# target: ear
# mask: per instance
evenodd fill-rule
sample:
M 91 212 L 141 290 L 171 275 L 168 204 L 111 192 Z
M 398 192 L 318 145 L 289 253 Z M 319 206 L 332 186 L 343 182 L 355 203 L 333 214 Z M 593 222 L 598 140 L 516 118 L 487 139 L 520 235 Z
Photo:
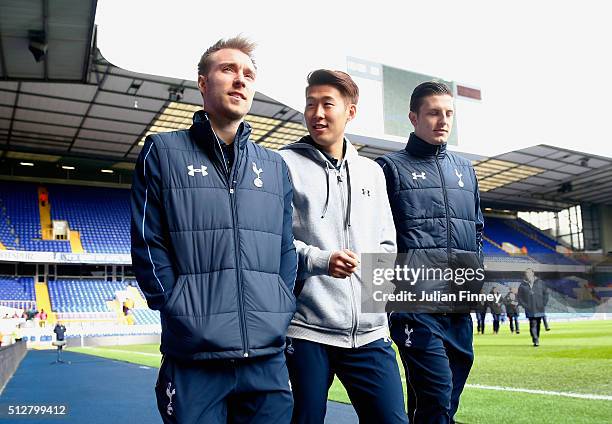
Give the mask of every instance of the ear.
M 355 104 L 349 104 L 348 109 L 348 113 L 347 122 L 348 122 L 354 119 L 356 115 L 357 111 L 357 108 Z
M 417 119 L 417 115 L 415 112 L 411 111 L 410 111 L 408 115 L 410 122 L 412 123 L 413 127 L 416 127 Z
M 198 75 L 198 85 L 199 91 L 203 94 L 205 93 L 206 89 L 206 87 L 207 77 L 203 75 Z

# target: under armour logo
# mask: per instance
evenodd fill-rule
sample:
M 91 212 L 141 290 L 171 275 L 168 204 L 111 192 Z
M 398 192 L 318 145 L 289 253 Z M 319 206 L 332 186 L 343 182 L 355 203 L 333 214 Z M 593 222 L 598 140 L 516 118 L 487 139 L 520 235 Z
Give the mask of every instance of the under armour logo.
M 192 165 L 188 165 L 188 175 L 191 176 L 195 176 L 195 173 L 201 173 L 202 176 L 204 176 L 208 175 L 207 168 L 207 167 L 203 165 L 202 164 L 200 168 L 194 168 L 194 166 Z
M 455 173 L 458 178 L 459 178 L 458 183 L 459 187 L 464 187 L 465 184 L 464 183 L 462 180 L 462 174 L 457 171 L 459 170 L 455 169 Z
M 370 197 L 370 190 L 364 189 L 362 187 L 362 195 L 365 195 L 363 196 L 368 195 L 366 196 Z
M 171 389 L 173 383 L 169 382 L 166 389 L 166 395 L 168 396 L 169 400 L 166 411 L 168 415 L 172 415 L 173 413 L 172 398 L 175 394 L 176 390 L 175 389 Z
M 405 347 L 410 347 L 412 346 L 411 335 L 413 331 L 413 329 L 409 329 L 408 325 L 407 324 L 405 327 L 405 333 L 407 336 L 407 338 L 405 342 Z
M 417 178 L 426 179 L 425 172 L 421 172 L 420 174 L 415 173 L 417 172 L 412 172 L 413 181 L 419 179 Z
M 260 189 L 263 185 L 263 181 L 260 177 L 260 175 L 263 171 L 263 169 L 257 167 L 256 163 L 252 161 L 252 169 L 255 174 L 256 174 L 256 178 L 253 180 L 253 184 Z

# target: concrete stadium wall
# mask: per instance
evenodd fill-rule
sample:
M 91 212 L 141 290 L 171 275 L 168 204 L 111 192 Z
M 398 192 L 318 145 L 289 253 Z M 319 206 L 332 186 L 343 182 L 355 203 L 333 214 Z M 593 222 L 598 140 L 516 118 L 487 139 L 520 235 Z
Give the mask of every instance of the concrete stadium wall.
M 26 342 L 18 342 L 4 347 L 0 347 L 0 395 L 8 381 L 16 371 L 20 363 L 27 353 Z
M 91 347 L 100 346 L 115 346 L 120 345 L 143 344 L 159 344 L 161 339 L 160 335 L 139 335 L 135 336 L 110 336 L 90 337 L 72 338 L 68 339 L 66 347 L 83 347 L 87 346 Z

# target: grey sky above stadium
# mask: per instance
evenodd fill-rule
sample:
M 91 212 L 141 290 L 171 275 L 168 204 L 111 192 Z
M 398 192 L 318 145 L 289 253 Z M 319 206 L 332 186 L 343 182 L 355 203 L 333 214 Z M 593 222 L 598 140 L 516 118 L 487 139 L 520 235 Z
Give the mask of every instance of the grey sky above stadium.
M 494 155 L 542 143 L 612 157 L 612 142 L 607 126 L 612 87 L 606 79 L 612 72 L 612 63 L 606 58 L 612 30 L 606 21 L 609 7 L 606 3 L 588 0 L 579 2 L 557 1 L 438 1 L 434 3 L 381 1 L 375 4 L 341 1 L 282 2 L 278 1 L 257 2 L 237 0 L 231 2 L 118 0 L 99 0 L 96 21 L 98 25 L 98 47 L 111 63 L 129 70 L 194 80 L 197 60 L 204 49 L 218 39 L 242 33 L 258 43 L 257 57 L 259 69 L 257 90 L 298 110 L 303 110 L 303 88 L 308 71 L 321 67 L 346 69 L 348 56 L 435 76 L 482 89 L 482 102 L 458 100 L 459 151 L 483 155 Z M 362 113 L 352 125 L 353 132 L 376 137 L 382 134 L 368 134 L 368 113 Z M 372 105 L 362 104 L 363 111 Z

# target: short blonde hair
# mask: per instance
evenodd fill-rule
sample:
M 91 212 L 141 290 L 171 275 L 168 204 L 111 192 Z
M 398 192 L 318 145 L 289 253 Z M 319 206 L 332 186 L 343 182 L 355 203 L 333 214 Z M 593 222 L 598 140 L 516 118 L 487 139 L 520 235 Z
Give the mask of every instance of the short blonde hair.
M 223 49 L 233 49 L 241 51 L 249 57 L 255 67 L 256 67 L 253 53 L 257 44 L 249 40 L 241 35 L 227 39 L 221 39 L 207 49 L 201 57 L 198 66 L 198 75 L 206 75 L 210 69 L 211 63 L 210 56 L 216 52 Z

